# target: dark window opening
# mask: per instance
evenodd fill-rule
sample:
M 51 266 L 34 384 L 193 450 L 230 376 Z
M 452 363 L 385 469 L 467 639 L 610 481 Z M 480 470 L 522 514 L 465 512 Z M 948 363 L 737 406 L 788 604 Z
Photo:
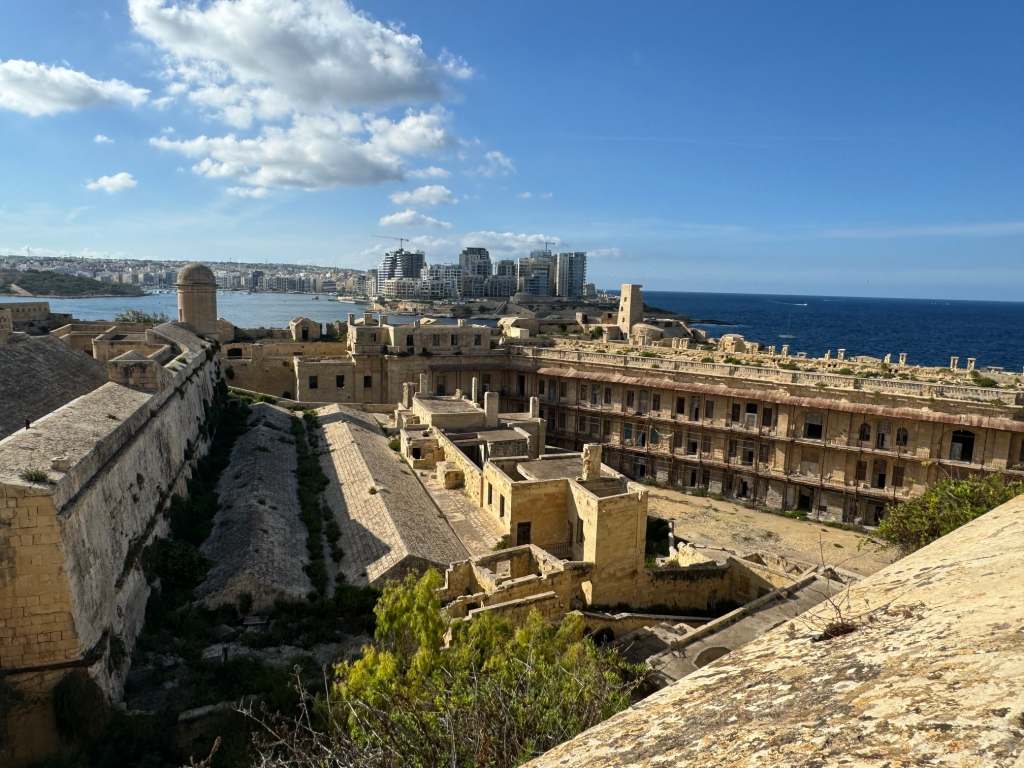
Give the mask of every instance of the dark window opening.
M 871 438 L 871 430 L 870 425 L 865 422 L 860 425 L 858 432 L 858 440 L 863 443 L 870 442 Z
M 340 388 L 344 388 L 345 383 L 345 379 L 344 375 L 336 375 L 336 387 L 340 389 Z
M 228 358 L 240 358 L 242 355 L 242 348 L 232 348 L 228 350 Z
M 368 388 L 372 387 L 372 375 L 364 375 L 363 380 L 363 384 L 364 388 Z
M 308 376 L 308 389 L 318 389 L 318 376 Z
M 822 439 L 823 431 L 821 414 L 808 413 L 805 417 L 804 428 L 804 437 L 808 439 Z
M 972 462 L 975 438 L 974 433 L 967 430 L 955 430 L 952 436 L 949 459 L 957 461 Z
M 896 434 L 896 445 L 899 447 L 907 447 L 909 438 L 908 430 L 903 427 L 898 427 Z
M 516 541 L 517 545 L 526 545 L 531 543 L 531 522 L 519 522 L 516 527 Z M 502 503 L 504 500 L 502 497 Z

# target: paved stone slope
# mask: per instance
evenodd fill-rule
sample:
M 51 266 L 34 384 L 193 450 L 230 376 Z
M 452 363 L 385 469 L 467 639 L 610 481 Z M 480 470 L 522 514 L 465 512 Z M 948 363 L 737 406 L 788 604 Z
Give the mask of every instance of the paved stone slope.
M 86 354 L 73 350 L 61 340 L 48 336 L 37 336 L 0 346 L 0 439 L 23 427 L 26 419 L 35 421 L 74 399 L 99 387 L 107 382 L 106 369 Z
M 925 766 L 1017 768 L 1024 758 L 1024 604 L 1021 596 L 1024 574 L 1024 500 L 1024 495 L 852 586 L 838 602 L 857 625 L 853 632 L 821 642 L 815 639 L 836 614 L 827 602 L 701 669 L 528 764 L 536 768 L 635 766 L 854 766 L 866 768 Z
M 328 505 L 336 512 L 342 532 L 341 545 L 345 553 L 340 568 L 350 582 L 378 585 L 391 578 L 400 578 L 407 571 L 433 566 L 444 569 L 449 563 L 468 558 L 468 553 L 429 495 L 408 467 L 389 446 L 371 415 L 345 406 L 331 405 L 317 411 L 331 451 L 323 460 L 324 470 L 331 482 L 325 495 Z
M 288 411 L 263 402 L 252 406 L 248 430 L 237 439 L 228 467 L 224 471 L 218 485 L 220 508 L 215 518 L 212 532 L 202 547 L 202 553 L 214 564 L 196 593 L 211 607 L 234 602 L 244 593 L 251 594 L 256 611 L 272 606 L 276 599 L 303 599 L 313 588 L 302 567 L 308 562 L 305 527 L 301 518 L 297 499 L 296 454 L 290 427 L 292 415 Z

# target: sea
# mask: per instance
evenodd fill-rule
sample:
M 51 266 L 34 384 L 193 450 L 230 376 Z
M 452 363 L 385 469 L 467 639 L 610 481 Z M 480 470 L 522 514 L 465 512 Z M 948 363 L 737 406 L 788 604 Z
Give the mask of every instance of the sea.
M 910 364 L 947 365 L 951 355 L 959 355 L 963 367 L 967 357 L 975 357 L 979 368 L 992 366 L 1021 372 L 1024 361 L 1024 302 L 859 298 L 851 297 L 644 291 L 647 305 L 688 316 L 694 324 L 715 336 L 732 332 L 767 345 L 789 344 L 792 353 L 803 351 L 815 357 L 844 347 L 848 356 L 863 354 L 880 357 L 906 351 Z M 362 313 L 366 307 L 305 294 L 222 292 L 218 293 L 218 314 L 240 327 L 281 327 L 296 316 L 307 316 L 322 323 L 345 318 L 349 312 Z M 172 291 L 139 297 L 47 298 L 54 312 L 68 313 L 80 320 L 109 319 L 128 308 L 176 317 L 176 296 Z M 398 321 L 412 320 L 413 316 L 391 314 Z M 4 296 L 0 301 L 34 300 Z

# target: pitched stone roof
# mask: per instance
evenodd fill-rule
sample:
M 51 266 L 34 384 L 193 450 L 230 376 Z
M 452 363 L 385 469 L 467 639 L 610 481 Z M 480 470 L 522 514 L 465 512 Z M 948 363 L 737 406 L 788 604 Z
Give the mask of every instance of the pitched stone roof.
M 106 383 L 107 378 L 104 367 L 84 353 L 75 351 L 61 340 L 48 336 L 35 336 L 0 346 L 0 439 L 23 427 L 26 419 L 34 421 Z
M 342 565 L 349 580 L 378 585 L 389 579 L 400 578 L 407 572 L 433 566 L 445 569 L 450 563 L 468 558 L 469 554 L 431 497 L 411 470 L 390 447 L 371 415 L 345 406 L 331 405 L 317 411 L 331 450 L 324 460 L 324 468 L 332 484 L 326 493 L 327 504 L 338 512 L 342 531 L 341 546 L 345 553 Z

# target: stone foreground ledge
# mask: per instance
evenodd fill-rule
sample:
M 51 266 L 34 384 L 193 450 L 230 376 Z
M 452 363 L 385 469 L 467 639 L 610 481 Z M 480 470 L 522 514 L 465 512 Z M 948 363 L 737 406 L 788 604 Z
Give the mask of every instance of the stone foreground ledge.
M 855 632 L 826 641 L 813 640 L 835 613 L 826 602 L 529 763 L 534 768 L 628 766 L 798 766 L 855 765 L 859 767 L 943 766 L 999 768 L 1024 765 L 1024 496 L 1020 496 L 929 546 L 893 564 L 851 587 L 836 600 L 858 625 Z

